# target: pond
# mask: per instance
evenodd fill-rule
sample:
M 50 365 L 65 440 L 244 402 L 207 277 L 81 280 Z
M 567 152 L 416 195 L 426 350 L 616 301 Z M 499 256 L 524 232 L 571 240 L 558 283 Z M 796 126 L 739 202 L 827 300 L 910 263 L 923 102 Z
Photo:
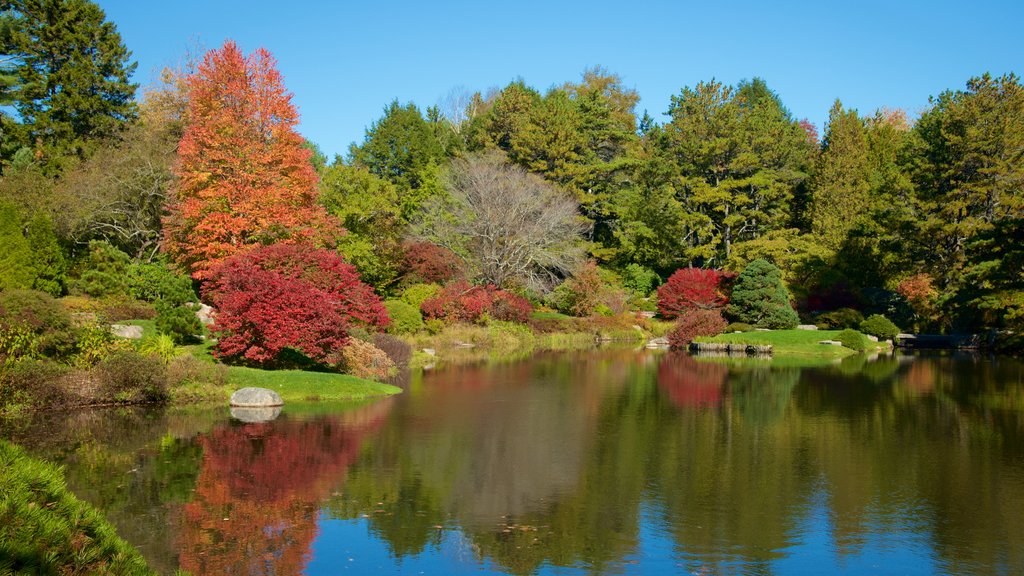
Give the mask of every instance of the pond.
M 871 361 L 858 357 L 822 367 L 781 361 L 706 359 L 652 351 L 606 350 L 591 353 L 542 355 L 515 363 L 457 367 L 410 376 L 401 396 L 352 406 L 288 406 L 277 420 L 259 425 L 232 420 L 224 409 L 110 410 L 52 414 L 2 431 L 37 455 L 65 464 L 69 486 L 82 498 L 100 507 L 157 570 L 168 574 L 179 567 L 198 574 L 815 574 L 819 573 L 1024 574 L 1024 364 L 1013 359 L 966 356 L 887 356 Z

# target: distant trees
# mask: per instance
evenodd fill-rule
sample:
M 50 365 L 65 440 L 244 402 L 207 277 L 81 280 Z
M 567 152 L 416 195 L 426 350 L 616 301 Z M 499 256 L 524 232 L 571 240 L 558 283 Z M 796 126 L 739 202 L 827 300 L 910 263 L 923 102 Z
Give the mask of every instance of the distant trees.
M 11 117 L 0 111 L 0 158 L 7 164 L 21 150 L 27 151 L 51 173 L 59 170 L 62 158 L 68 156 L 84 158 L 94 144 L 115 134 L 137 115 L 134 99 L 136 86 L 128 80 L 136 65 L 129 62 L 130 54 L 113 24 L 105 20 L 105 14 L 96 4 L 87 0 L 12 0 L 3 3 L 0 19 L 0 78 L 0 105 L 12 107 L 17 115 Z
M 447 179 L 448 198 L 433 202 L 417 229 L 422 236 L 451 250 L 465 260 L 478 280 L 501 287 L 516 283 L 527 286 L 550 287 L 561 277 L 571 272 L 582 261 L 583 251 L 580 238 L 586 227 L 579 214 L 577 202 L 562 191 L 538 177 L 505 162 L 501 155 L 491 153 L 453 161 Z
M 164 246 L 173 259 L 198 279 L 205 279 L 217 262 L 255 247 L 280 242 L 331 243 L 341 229 L 317 202 L 317 177 L 301 136 L 294 130 L 299 118 L 284 87 L 271 54 L 260 48 L 246 58 L 235 43 L 228 41 L 222 48 L 208 52 L 189 80 L 189 122 L 178 148 L 177 174 L 179 181 L 164 226 Z

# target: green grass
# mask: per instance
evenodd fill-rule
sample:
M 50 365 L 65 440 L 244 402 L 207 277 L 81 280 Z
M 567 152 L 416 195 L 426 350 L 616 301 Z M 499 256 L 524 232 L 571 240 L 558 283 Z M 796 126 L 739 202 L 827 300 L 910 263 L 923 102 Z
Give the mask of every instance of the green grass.
M 818 344 L 823 340 L 834 340 L 840 331 L 836 330 L 776 330 L 763 332 L 754 331 L 750 332 L 724 334 L 710 338 L 697 338 L 701 342 L 717 342 L 762 345 L 766 344 L 773 345 L 773 357 L 795 357 L 829 359 L 836 359 L 845 357 L 856 353 L 851 349 L 839 346 Z M 868 342 L 871 346 L 867 351 L 874 351 L 877 345 L 872 342 Z
M 401 392 L 400 388 L 390 385 L 371 381 L 344 374 L 312 372 L 293 370 L 263 370 L 245 367 L 231 366 L 228 370 L 228 378 L 231 388 L 260 387 L 276 391 L 285 402 L 351 400 L 357 400 L 371 397 L 392 395 Z
M 119 537 L 111 524 L 93 507 L 79 500 L 68 491 L 61 470 L 55 466 L 28 456 L 22 449 L 8 442 L 0 440 L 0 519 L 0 574 L 104 574 L 119 575 L 154 574 L 138 551 Z
M 574 317 L 555 311 L 544 311 L 536 310 L 531 313 L 531 318 L 537 320 L 572 320 Z
M 134 320 L 129 320 L 116 322 L 116 324 L 137 326 L 141 326 L 143 329 L 143 338 L 147 338 L 156 335 L 157 331 L 155 325 L 155 320 L 151 319 L 138 319 Z

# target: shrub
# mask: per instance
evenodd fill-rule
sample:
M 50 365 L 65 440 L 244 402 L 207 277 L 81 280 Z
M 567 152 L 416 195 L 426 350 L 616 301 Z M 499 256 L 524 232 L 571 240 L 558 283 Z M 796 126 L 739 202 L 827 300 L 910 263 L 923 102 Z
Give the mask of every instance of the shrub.
M 675 349 L 684 349 L 698 336 L 714 336 L 722 333 L 728 325 L 719 310 L 712 310 L 696 309 L 680 317 L 674 328 L 668 333 L 667 338 L 671 347 Z
M 400 296 L 401 300 L 419 309 L 424 301 L 436 295 L 441 290 L 441 286 L 437 284 L 414 284 L 405 289 Z
M 423 318 L 420 310 L 405 302 L 400 300 L 386 300 L 384 305 L 388 312 L 391 322 L 388 327 L 387 332 L 393 334 L 413 334 L 423 328 Z
M 167 384 L 172 387 L 190 384 L 208 384 L 218 387 L 226 386 L 228 382 L 228 368 L 222 364 L 205 361 L 188 354 L 173 357 L 166 369 Z
M 760 327 L 775 329 L 791 329 L 799 323 L 799 317 L 790 304 L 788 293 L 782 280 L 780 269 L 763 258 L 750 262 L 736 280 L 726 312 L 735 321 L 747 323 Z
M 656 272 L 639 264 L 631 263 L 626 266 L 620 273 L 623 286 L 638 296 L 645 297 L 649 295 L 656 285 L 660 282 L 660 278 Z
M 153 319 L 157 313 L 156 309 L 150 303 L 133 300 L 127 300 L 119 299 L 117 300 L 104 302 L 98 311 L 98 316 L 102 321 L 112 323 L 126 320 L 145 319 Z
M 157 310 L 155 325 L 158 331 L 171 337 L 174 342 L 178 344 L 197 341 L 197 335 L 203 334 L 203 325 L 196 316 L 194 309 L 187 305 L 172 305 L 160 300 L 157 304 Z
M 421 307 L 425 320 L 439 319 L 448 322 L 474 322 L 489 318 L 523 323 L 528 320 L 532 309 L 528 301 L 521 297 L 506 291 L 498 289 L 494 285 L 474 286 L 463 280 L 458 280 L 447 285 L 435 296 L 424 301 Z
M 355 268 L 333 252 L 301 245 L 278 244 L 258 248 L 228 259 L 211 271 L 210 280 L 204 286 L 204 296 L 217 310 L 216 320 L 209 330 L 219 339 L 215 351 L 217 357 L 264 365 L 288 365 L 292 363 L 281 353 L 291 349 L 318 363 L 335 366 L 341 359 L 340 354 L 348 339 L 349 328 L 358 326 L 384 328 L 389 322 L 386 309 L 370 287 L 361 282 Z
M 116 352 L 132 350 L 134 344 L 129 340 L 117 338 L 113 336 L 108 326 L 102 325 L 90 325 L 79 330 L 76 345 L 75 355 L 72 359 L 72 364 L 81 368 L 89 368 Z
M 389 334 L 378 333 L 374 335 L 373 340 L 374 346 L 383 351 L 392 361 L 396 367 L 400 369 L 407 366 L 412 355 L 411 346 L 401 339 Z
M 130 257 L 126 254 L 108 243 L 103 241 L 90 241 L 88 255 L 79 265 L 80 274 L 71 283 L 71 289 L 95 297 L 122 295 L 127 294 L 127 272 L 130 262 Z
M 38 354 L 49 357 L 65 357 L 74 350 L 75 339 L 74 329 L 70 315 L 59 303 L 48 294 L 32 290 L 7 290 L 0 293 L 0 329 L 9 333 L 21 331 L 32 336 L 32 347 Z
M 721 291 L 722 272 L 716 270 L 704 269 L 689 267 L 678 270 L 669 277 L 665 284 L 658 288 L 658 310 L 663 317 L 670 318 L 675 318 L 693 310 L 705 310 L 721 308 L 729 301 Z
M 754 329 L 751 325 L 744 323 L 739 322 L 730 323 L 725 329 L 724 332 L 728 333 L 733 332 L 749 332 Z
M 131 351 L 117 351 L 98 363 L 95 370 L 99 380 L 99 389 L 103 399 L 121 403 L 160 402 L 167 400 L 167 374 L 165 365 L 159 357 L 139 354 Z
M 26 237 L 32 253 L 32 262 L 36 276 L 31 287 L 55 297 L 60 296 L 64 290 L 66 279 L 66 260 L 58 242 L 51 220 L 44 213 L 37 213 L 28 223 Z
M 127 271 L 127 284 L 128 292 L 133 298 L 149 302 L 161 301 L 174 305 L 180 305 L 198 300 L 193 289 L 191 279 L 187 276 L 175 273 L 162 263 L 143 263 L 131 265 Z
M 361 378 L 378 381 L 388 378 L 391 374 L 396 365 L 387 354 L 372 344 L 358 339 L 350 339 L 347 345 L 343 348 L 341 353 L 343 360 L 342 364 L 346 373 Z
M 864 320 L 864 316 L 859 311 L 849 308 L 840 308 L 840 309 L 825 313 L 819 314 L 815 319 L 816 324 L 821 328 L 830 329 L 857 329 Z
M 407 282 L 428 283 L 444 283 L 455 279 L 461 276 L 459 259 L 451 250 L 429 242 L 411 242 L 403 244 L 404 256 L 403 261 L 404 277 Z
M 839 341 L 844 347 L 860 352 L 865 350 L 867 346 L 866 338 L 858 331 L 851 329 L 844 329 L 835 336 L 835 340 Z
M 18 360 L 0 364 L 0 411 L 8 411 L 24 405 L 34 408 L 57 407 L 75 403 L 77 396 L 62 385 L 62 380 L 70 369 L 65 365 L 46 359 L 23 358 Z
M 624 312 L 626 308 L 627 295 L 621 285 L 618 276 L 612 272 L 599 268 L 595 262 L 588 261 L 577 269 L 573 276 L 567 279 L 548 295 L 545 301 L 548 305 L 564 313 L 579 317 L 598 315 L 608 316 Z
M 32 263 L 32 249 L 22 233 L 20 218 L 16 207 L 6 202 L 0 202 L 0 290 L 23 289 L 31 288 L 36 278 L 36 270 Z
M 900 331 L 897 326 L 883 315 L 875 314 L 865 319 L 859 326 L 861 332 L 883 339 L 891 339 L 896 337 Z
M 139 345 L 139 351 L 146 355 L 153 355 L 168 363 L 178 354 L 173 338 L 166 333 L 161 333 L 152 337 L 142 340 Z

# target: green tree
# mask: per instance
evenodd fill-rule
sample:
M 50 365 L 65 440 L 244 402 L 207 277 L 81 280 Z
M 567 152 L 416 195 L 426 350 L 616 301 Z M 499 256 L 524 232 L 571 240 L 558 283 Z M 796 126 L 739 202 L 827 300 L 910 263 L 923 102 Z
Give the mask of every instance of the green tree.
M 767 328 L 780 329 L 794 328 L 800 320 L 789 302 L 789 295 L 778 268 L 767 260 L 759 259 L 749 263 L 736 280 L 726 311 L 733 320 Z
M 27 231 L 27 240 L 32 252 L 32 263 L 35 269 L 36 277 L 31 288 L 50 294 L 56 298 L 64 292 L 67 266 L 63 251 L 59 244 L 50 218 L 42 213 L 38 213 L 29 220 Z
M 117 133 L 125 124 L 136 117 L 136 106 L 133 100 L 136 87 L 129 79 L 136 66 L 115 27 L 96 4 L 87 0 L 11 0 L 2 4 L 6 13 L 0 56 L 11 63 L 4 74 L 7 79 L 4 99 L 10 102 L 16 112 L 16 117 L 5 123 L 5 141 L 9 138 L 19 146 L 33 148 L 46 165 L 59 167 L 61 157 L 70 156 L 85 157 L 93 143 Z
M 869 154 L 866 125 L 855 110 L 844 109 L 840 101 L 836 100 L 830 111 L 829 120 L 822 146 L 822 152 L 817 158 L 812 187 L 811 225 L 813 233 L 826 246 L 834 250 L 839 248 L 845 240 L 849 232 L 859 220 L 866 217 L 870 201 L 870 175 Z
M 36 270 L 32 263 L 32 250 L 28 242 L 23 235 L 20 217 L 16 208 L 11 204 L 4 202 L 0 202 L 0 290 L 27 289 L 32 287 L 36 277 Z

